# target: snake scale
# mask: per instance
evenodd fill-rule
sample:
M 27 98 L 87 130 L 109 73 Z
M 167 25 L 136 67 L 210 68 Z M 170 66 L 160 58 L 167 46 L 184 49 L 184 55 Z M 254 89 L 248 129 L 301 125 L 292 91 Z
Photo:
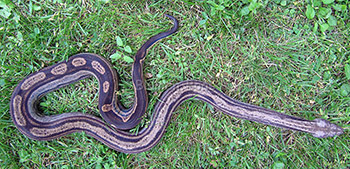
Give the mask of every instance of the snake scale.
M 150 38 L 138 51 L 135 57 L 132 67 L 132 80 L 134 88 L 134 103 L 129 109 L 125 109 L 115 95 L 117 88 L 117 76 L 115 71 L 107 60 L 102 57 L 95 54 L 87 53 L 83 53 L 75 55 L 64 61 L 43 69 L 28 76 L 19 83 L 12 94 L 10 105 L 10 113 L 13 121 L 16 126 L 23 134 L 32 139 L 39 140 L 50 140 L 75 132 L 79 132 L 83 131 L 116 151 L 127 153 L 137 153 L 147 151 L 158 143 L 165 131 L 171 118 L 171 114 L 180 104 L 189 99 L 193 98 L 201 100 L 210 104 L 227 115 L 256 122 L 283 128 L 311 133 L 315 137 L 323 138 L 342 134 L 344 129 L 323 119 L 317 119 L 310 121 L 280 113 L 272 110 L 240 102 L 229 97 L 207 83 L 195 80 L 191 80 L 179 82 L 163 92 L 155 106 L 150 124 L 135 135 L 126 131 L 132 128 L 139 123 L 146 110 L 148 105 L 147 94 L 143 77 L 142 66 L 149 47 L 159 40 L 164 38 L 176 32 L 178 28 L 178 21 L 170 15 L 165 15 L 173 21 L 174 26 L 169 30 L 156 35 Z M 44 94 L 90 76 L 94 76 L 98 79 L 99 87 L 99 111 L 105 121 L 92 115 L 74 112 L 48 116 L 40 115 L 37 106 L 40 99 Z

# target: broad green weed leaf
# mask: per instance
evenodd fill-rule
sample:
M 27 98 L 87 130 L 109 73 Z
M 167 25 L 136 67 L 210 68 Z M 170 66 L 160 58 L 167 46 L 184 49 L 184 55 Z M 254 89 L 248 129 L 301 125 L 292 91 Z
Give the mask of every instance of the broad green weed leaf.
M 342 11 L 343 13 L 346 9 L 347 8 L 346 5 L 344 5 L 336 4 L 332 6 L 334 10 L 335 9 L 337 11 Z
M 121 54 L 120 52 L 117 52 L 113 54 L 110 56 L 111 59 L 116 60 L 120 59 L 122 55 Z
M 326 23 L 322 24 L 321 23 L 320 28 L 321 32 L 325 32 L 327 29 L 328 31 L 329 25 Z
M 123 59 L 125 62 L 130 63 L 134 62 L 134 59 L 128 56 L 124 56 Z
M 343 96 L 347 96 L 349 94 L 350 90 L 350 85 L 348 84 L 343 84 L 340 89 L 340 94 Z
M 322 16 L 322 17 L 326 17 L 328 15 L 332 12 L 331 8 L 326 8 L 323 7 L 319 8 L 318 14 Z
M 328 25 L 331 26 L 336 26 L 337 24 L 337 20 L 334 16 L 330 16 L 327 21 Z
M 11 14 L 11 8 L 8 7 L 4 2 L 0 1 L 0 16 L 5 17 L 3 18 L 8 18 Z
M 36 35 L 40 34 L 40 32 L 39 28 L 35 27 L 37 28 L 34 28 L 34 32 Z
M 200 26 L 205 24 L 207 20 L 201 20 L 199 23 Z
M 122 39 L 118 36 L 116 38 L 117 45 L 120 46 L 124 46 Z
M 320 0 L 313 0 L 313 6 L 318 7 L 320 7 L 322 5 L 322 1 Z
M 313 32 L 316 33 L 318 29 L 318 23 L 315 23 L 313 28 Z
M 273 169 L 281 169 L 285 168 L 285 164 L 282 162 L 276 161 L 278 162 L 274 162 L 273 167 Z
M 41 10 L 41 6 L 35 5 L 33 5 L 33 10 L 37 11 Z
M 350 80 L 350 65 L 346 64 L 345 67 L 345 74 L 347 79 Z
M 315 11 L 311 5 L 309 5 L 307 6 L 306 15 L 308 19 L 313 19 L 315 15 Z
M 287 5 L 287 1 L 286 0 L 282 0 L 280 4 L 282 5 L 280 6 L 286 6 Z
M 131 50 L 130 46 L 125 46 L 124 49 L 127 53 L 132 53 L 132 48 Z
M 6 80 L 4 79 L 0 79 L 0 86 L 4 86 L 6 84 Z
M 250 7 L 246 6 L 245 7 L 241 9 L 240 14 L 243 16 L 248 15 L 250 11 L 249 12 L 249 8 Z
M 323 3 L 327 5 L 328 4 L 330 4 L 334 2 L 334 0 L 322 0 Z

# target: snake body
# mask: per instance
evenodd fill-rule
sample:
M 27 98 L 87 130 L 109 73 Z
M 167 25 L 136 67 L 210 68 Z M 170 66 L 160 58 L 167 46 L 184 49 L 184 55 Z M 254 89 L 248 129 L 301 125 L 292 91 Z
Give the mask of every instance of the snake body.
M 83 53 L 72 56 L 67 60 L 41 70 L 28 76 L 19 83 L 12 94 L 10 105 L 10 113 L 13 121 L 19 131 L 30 138 L 38 140 L 50 140 L 75 132 L 79 132 L 83 131 L 111 148 L 124 153 L 137 153 L 145 151 L 151 148 L 157 144 L 163 135 L 170 120 L 172 112 L 182 103 L 187 100 L 193 98 L 201 100 L 210 104 L 226 114 L 235 117 L 283 128 L 311 133 L 313 136 L 323 138 L 342 134 L 344 129 L 323 119 L 316 119 L 311 121 L 287 115 L 271 110 L 234 100 L 210 85 L 204 82 L 193 80 L 183 81 L 176 84 L 171 87 L 164 92 L 155 106 L 151 121 L 148 126 L 135 135 L 124 130 L 130 129 L 140 122 L 141 118 L 147 109 L 147 95 L 143 78 L 142 65 L 148 50 L 155 42 L 172 34 L 178 29 L 178 22 L 173 16 L 165 15 L 174 21 L 174 26 L 168 31 L 156 35 L 150 38 L 138 51 L 135 57 L 132 67 L 132 78 L 135 96 L 133 106 L 126 110 L 120 103 L 115 95 L 115 90 L 117 90 L 117 77 L 115 72 L 109 62 L 102 57 L 95 54 L 87 53 Z M 97 77 L 99 84 L 99 111 L 105 121 L 92 115 L 75 112 L 61 114 L 49 116 L 41 116 L 37 108 L 38 101 L 44 94 L 90 76 Z

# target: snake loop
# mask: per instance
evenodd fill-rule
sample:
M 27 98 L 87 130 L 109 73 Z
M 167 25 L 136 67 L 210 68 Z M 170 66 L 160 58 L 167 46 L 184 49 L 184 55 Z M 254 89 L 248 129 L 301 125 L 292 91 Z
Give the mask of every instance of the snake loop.
M 135 97 L 133 106 L 126 110 L 117 99 L 114 92 L 117 88 L 117 78 L 116 73 L 107 60 L 102 57 L 95 54 L 87 53 L 83 53 L 72 56 L 68 60 L 43 69 L 30 75 L 20 82 L 15 89 L 12 95 L 10 105 L 10 113 L 13 121 L 19 131 L 30 138 L 38 140 L 51 140 L 71 133 L 84 131 L 89 135 L 100 141 L 109 147 L 118 151 L 128 153 L 137 153 L 145 151 L 153 147 L 160 139 L 164 133 L 169 122 L 172 112 L 182 103 L 191 98 L 195 98 L 211 104 L 219 110 L 228 115 L 235 117 L 283 128 L 311 133 L 313 136 L 322 138 L 343 134 L 343 129 L 334 124 L 322 119 L 316 119 L 311 121 L 283 114 L 275 111 L 252 105 L 240 102 L 229 97 L 210 85 L 201 81 L 191 80 L 179 82 L 168 89 L 162 94 L 154 109 L 152 119 L 147 127 L 137 134 L 132 134 L 123 130 L 132 128 L 140 122 L 142 115 L 146 112 L 148 101 L 142 71 L 142 65 L 148 50 L 154 43 L 174 33 L 178 28 L 178 21 L 170 15 L 165 15 L 169 18 L 173 20 L 174 26 L 169 31 L 163 32 L 152 37 L 139 49 L 135 57 L 132 67 L 132 80 L 134 88 Z M 99 84 L 99 110 L 104 120 L 113 127 L 106 126 L 103 120 L 94 116 L 77 112 L 66 113 L 50 116 L 40 116 L 36 106 L 38 101 L 44 94 L 90 76 L 97 77 Z

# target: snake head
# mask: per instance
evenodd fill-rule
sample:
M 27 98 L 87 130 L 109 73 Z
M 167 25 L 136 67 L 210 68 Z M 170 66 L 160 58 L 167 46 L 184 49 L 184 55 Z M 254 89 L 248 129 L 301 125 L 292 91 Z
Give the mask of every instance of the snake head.
M 343 134 L 344 132 L 343 128 L 340 127 L 334 124 L 333 124 L 326 120 L 322 119 L 316 119 L 312 121 L 315 122 L 317 126 L 317 128 L 312 135 L 315 137 L 320 138 L 332 137 L 334 136 Z

